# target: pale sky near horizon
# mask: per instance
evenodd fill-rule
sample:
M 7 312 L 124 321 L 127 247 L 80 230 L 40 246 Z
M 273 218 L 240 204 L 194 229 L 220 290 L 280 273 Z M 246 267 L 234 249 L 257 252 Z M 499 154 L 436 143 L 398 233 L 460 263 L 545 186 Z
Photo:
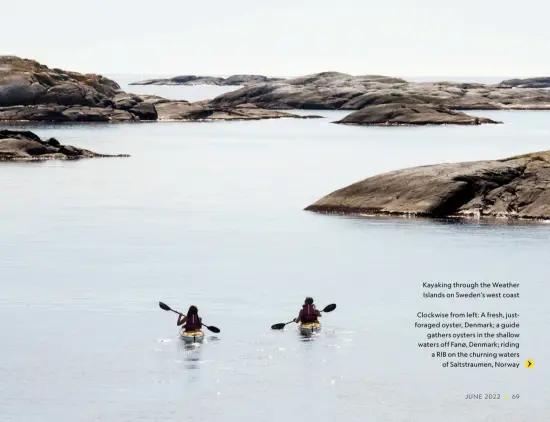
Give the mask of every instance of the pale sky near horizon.
M 550 56 L 547 49 L 550 38 L 550 2 L 542 0 L 459 0 L 388 0 L 384 1 L 356 0 L 279 0 L 275 2 L 248 0 L 193 2 L 161 0 L 92 0 L 85 3 L 66 0 L 31 0 L 15 2 L 8 0 L 2 7 L 3 20 L 0 26 L 0 55 L 8 54 L 35 59 L 49 66 L 83 72 L 153 74 L 215 74 L 256 73 L 268 75 L 299 75 L 331 70 L 355 74 L 382 74 L 400 76 L 458 75 L 463 76 L 550 76 Z

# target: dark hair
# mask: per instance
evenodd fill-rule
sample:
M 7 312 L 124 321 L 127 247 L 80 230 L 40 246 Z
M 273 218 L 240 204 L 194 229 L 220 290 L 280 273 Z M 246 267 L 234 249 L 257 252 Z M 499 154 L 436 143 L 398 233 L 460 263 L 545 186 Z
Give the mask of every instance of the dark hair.
M 312 305 L 314 302 L 313 298 L 311 297 L 306 297 L 305 301 L 305 305 L 306 304 Z
M 198 315 L 198 310 L 196 306 L 192 305 L 191 307 L 190 305 L 187 315 L 188 318 L 192 316 L 193 314 Z

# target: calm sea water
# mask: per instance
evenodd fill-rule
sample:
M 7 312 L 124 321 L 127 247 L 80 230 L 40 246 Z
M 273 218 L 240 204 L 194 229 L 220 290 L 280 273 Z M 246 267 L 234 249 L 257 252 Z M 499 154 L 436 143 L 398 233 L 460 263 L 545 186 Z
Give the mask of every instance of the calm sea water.
M 266 421 L 314 419 L 357 421 L 547 421 L 550 413 L 547 327 L 550 317 L 547 304 L 550 226 L 543 224 L 454 223 L 411 219 L 363 219 L 318 215 L 301 210 L 328 192 L 377 173 L 413 165 L 502 157 L 550 148 L 550 120 L 545 112 L 475 112 L 507 123 L 499 126 L 463 127 L 384 128 L 344 127 L 330 123 L 346 113 L 322 111 L 323 119 L 244 122 L 113 124 L 26 126 L 40 135 L 105 153 L 130 153 L 132 158 L 36 163 L 4 163 L 0 168 L 0 331 L 0 420 L 5 421 L 233 421 L 255 419 Z M 535 359 L 536 369 L 443 369 L 416 345 L 423 335 L 414 329 L 417 311 L 449 310 L 449 304 L 431 304 L 421 299 L 422 281 L 520 281 L 522 297 L 514 306 L 495 303 L 455 305 L 452 309 L 501 309 L 521 312 L 521 359 Z M 324 330 L 314 341 L 302 341 L 293 325 L 283 332 L 270 331 L 270 325 L 294 318 L 305 295 L 313 295 L 319 307 L 335 302 L 339 308 L 323 317 Z M 158 309 L 158 300 L 182 311 L 196 303 L 205 322 L 222 328 L 219 335 L 210 333 L 204 345 L 186 350 L 177 337 L 175 314 Z M 216 87 L 133 87 L 133 92 L 145 92 L 197 100 L 223 91 Z M 464 399 L 465 393 L 521 394 L 520 400 L 471 402 Z

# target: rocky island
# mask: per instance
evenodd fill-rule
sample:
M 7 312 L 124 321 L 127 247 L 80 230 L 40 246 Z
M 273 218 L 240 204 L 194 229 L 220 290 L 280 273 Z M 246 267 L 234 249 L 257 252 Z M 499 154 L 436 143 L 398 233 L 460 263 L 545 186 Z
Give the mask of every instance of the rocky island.
M 403 79 L 378 75 L 355 76 L 337 72 L 324 72 L 316 74 L 275 82 L 251 85 L 216 97 L 209 104 L 228 107 L 246 103 L 251 103 L 266 109 L 289 109 L 358 110 L 367 106 L 393 103 L 422 104 L 441 106 L 453 110 L 550 110 L 550 90 L 534 88 L 510 89 L 502 86 L 473 83 L 432 82 L 427 83 L 409 82 Z
M 87 150 L 68 145 L 62 145 L 59 141 L 54 138 L 43 140 L 37 135 L 30 131 L 0 130 L 0 161 L 29 161 L 59 159 L 62 160 L 68 160 L 84 158 L 107 157 L 130 157 L 126 154 L 114 155 L 100 154 Z
M 515 79 L 505 80 L 500 83 L 498 87 L 509 88 L 550 88 L 550 77 L 534 77 L 536 78 Z
M 338 190 L 320 199 L 305 209 L 313 212 L 364 215 L 382 215 L 438 217 L 489 217 L 513 219 L 550 219 L 550 150 L 495 160 L 429 165 L 404 169 L 373 176 Z
M 36 61 L 12 56 L 0 56 L 0 121 L 82 122 L 132 122 L 166 120 L 253 120 L 284 117 L 301 118 L 306 117 L 278 111 L 262 110 L 259 106 L 238 104 L 240 107 L 212 105 L 206 102 L 192 103 L 185 101 L 175 101 L 153 96 L 136 95 L 123 92 L 116 82 L 103 76 L 94 74 L 84 74 L 48 67 Z
M 397 125 L 440 125 L 447 124 L 470 125 L 478 125 L 488 123 L 496 124 L 501 122 L 496 121 L 486 118 L 478 117 L 474 117 L 461 112 L 453 111 L 443 107 L 424 104 L 408 104 L 392 103 L 369 106 L 363 108 L 348 115 L 335 123 L 346 124 L 388 126 Z
M 152 79 L 130 83 L 130 85 L 180 85 L 189 86 L 204 85 L 227 86 L 246 86 L 254 84 L 281 81 L 285 78 L 278 78 L 268 77 L 261 75 L 244 75 L 233 75 L 227 78 L 207 76 L 186 75 L 176 76 L 171 78 L 157 79 Z
M 245 120 L 319 117 L 298 115 L 283 111 L 295 109 L 320 110 L 360 110 L 337 122 L 344 124 L 386 125 L 409 124 L 466 124 L 499 123 L 492 120 L 456 112 L 467 110 L 550 110 L 550 90 L 538 88 L 509 89 L 514 84 L 509 80 L 496 85 L 442 82 L 424 83 L 409 82 L 401 78 L 379 75 L 354 76 L 337 72 L 325 72 L 288 79 L 270 78 L 259 75 L 234 75 L 228 78 L 220 78 L 186 75 L 168 79 L 144 81 L 140 84 L 177 84 L 190 85 L 204 83 L 219 85 L 247 85 L 209 100 L 191 103 L 184 100 L 173 100 L 151 95 L 139 95 L 123 92 L 117 82 L 100 75 L 79 73 L 48 67 L 35 61 L 12 56 L 0 56 L 0 121 L 87 122 L 107 122 Z

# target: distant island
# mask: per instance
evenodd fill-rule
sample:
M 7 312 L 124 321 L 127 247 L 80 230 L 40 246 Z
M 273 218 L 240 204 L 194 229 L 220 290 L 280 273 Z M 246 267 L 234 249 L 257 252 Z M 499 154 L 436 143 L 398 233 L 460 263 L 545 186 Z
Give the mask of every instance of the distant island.
M 499 84 L 436 82 L 409 82 L 403 79 L 380 75 L 355 76 L 338 72 L 324 72 L 313 75 L 308 75 L 277 82 L 247 86 L 221 95 L 212 100 L 211 104 L 221 106 L 233 106 L 244 103 L 251 103 L 263 108 L 272 109 L 345 110 L 358 110 L 367 106 L 398 103 L 405 104 L 426 104 L 445 107 L 451 110 L 550 110 L 550 90 L 541 88 L 526 88 L 512 89 L 508 86 Z
M 167 79 L 143 81 L 133 84 L 229 85 L 246 86 L 205 101 L 170 100 L 156 95 L 142 95 L 123 92 L 117 82 L 98 74 L 85 74 L 49 67 L 36 61 L 12 56 L 0 56 L 0 121 L 83 122 L 201 121 L 220 120 L 252 120 L 286 118 L 305 118 L 320 117 L 313 115 L 306 116 L 288 112 L 296 109 L 315 110 L 347 110 L 354 113 L 334 123 L 378 126 L 467 124 L 474 125 L 499 122 L 466 114 L 466 110 L 550 110 L 550 90 L 543 88 L 528 88 L 529 84 L 542 84 L 544 77 L 534 80 L 511 80 L 496 84 L 437 82 L 417 83 L 394 77 L 381 75 L 355 76 L 338 72 L 325 72 L 288 79 L 272 78 L 260 75 L 234 75 L 228 78 L 187 75 Z
M 207 76 L 184 75 L 163 79 L 152 79 L 130 83 L 129 85 L 182 85 L 186 86 L 203 85 L 230 86 L 246 86 L 254 84 L 281 81 L 285 79 L 283 78 L 268 77 L 261 75 L 246 75 L 233 75 L 227 78 Z
M 536 78 L 517 79 L 513 79 L 502 81 L 499 85 L 499 87 L 518 88 L 550 88 L 550 77 L 534 77 Z

